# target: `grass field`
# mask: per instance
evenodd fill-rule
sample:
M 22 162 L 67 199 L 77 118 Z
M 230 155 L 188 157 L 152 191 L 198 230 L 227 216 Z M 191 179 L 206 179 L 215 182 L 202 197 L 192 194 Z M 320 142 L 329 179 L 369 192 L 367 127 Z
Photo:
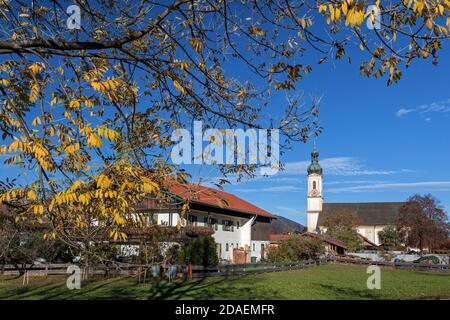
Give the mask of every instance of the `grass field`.
M 450 298 L 450 274 L 440 273 L 429 273 L 412 271 L 388 269 L 381 269 L 381 290 L 367 290 L 366 283 L 368 275 L 365 268 L 359 266 L 325 265 L 307 269 L 254 275 L 230 277 L 215 277 L 190 281 L 175 281 L 170 283 L 166 281 L 152 281 L 145 284 L 137 284 L 135 277 L 128 277 L 93 280 L 82 285 L 82 289 L 70 291 L 65 286 L 66 277 L 60 276 L 41 277 L 31 278 L 28 286 L 22 286 L 22 279 L 0 278 L 0 299 L 423 299 Z

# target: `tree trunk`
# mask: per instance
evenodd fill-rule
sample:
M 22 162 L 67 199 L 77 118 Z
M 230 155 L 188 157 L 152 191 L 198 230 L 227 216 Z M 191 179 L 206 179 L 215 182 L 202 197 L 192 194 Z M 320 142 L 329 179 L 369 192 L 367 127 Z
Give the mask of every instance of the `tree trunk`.
M 90 272 L 90 246 L 89 241 L 86 241 L 85 244 L 85 257 L 84 266 L 85 271 L 84 278 L 87 279 L 89 278 Z

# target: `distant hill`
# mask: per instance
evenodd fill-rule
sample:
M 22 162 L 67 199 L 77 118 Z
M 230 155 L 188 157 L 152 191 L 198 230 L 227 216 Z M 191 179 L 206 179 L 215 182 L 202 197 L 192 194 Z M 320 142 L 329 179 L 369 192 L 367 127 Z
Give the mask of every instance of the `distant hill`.
M 306 227 L 301 224 L 281 216 L 277 216 L 277 219 L 272 220 L 271 225 L 272 229 L 271 233 L 276 234 L 294 232 L 302 232 L 306 231 Z

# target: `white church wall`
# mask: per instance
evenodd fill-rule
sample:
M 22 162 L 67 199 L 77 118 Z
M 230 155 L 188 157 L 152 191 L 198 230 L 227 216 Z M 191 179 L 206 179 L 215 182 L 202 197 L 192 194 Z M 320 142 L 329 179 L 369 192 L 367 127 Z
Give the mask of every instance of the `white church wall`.
M 309 211 L 308 215 L 307 228 L 308 232 L 313 232 L 315 231 L 317 226 L 319 213 L 310 213 Z
M 387 226 L 358 226 L 357 228 L 357 232 L 368 239 L 370 241 L 376 244 L 376 245 L 380 245 L 381 243 L 379 237 L 379 232 L 380 232 Z

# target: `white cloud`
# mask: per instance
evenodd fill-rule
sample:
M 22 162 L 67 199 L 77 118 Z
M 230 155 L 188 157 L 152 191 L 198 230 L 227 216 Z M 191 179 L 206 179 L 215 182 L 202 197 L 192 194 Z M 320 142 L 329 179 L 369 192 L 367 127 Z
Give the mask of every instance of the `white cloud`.
M 303 192 L 304 190 L 305 189 L 294 186 L 275 186 L 273 187 L 253 188 L 247 188 L 235 189 L 232 191 L 239 192 Z
M 380 180 L 345 180 L 341 181 L 326 181 L 325 180 L 324 185 L 334 185 L 353 184 L 370 184 L 387 183 L 390 181 Z
M 320 164 L 327 175 L 348 176 L 360 176 L 383 175 L 391 175 L 410 171 L 409 169 L 393 170 L 368 170 L 359 159 L 350 157 L 335 157 L 333 158 L 327 158 L 320 160 Z M 285 164 L 285 170 L 280 173 L 290 175 L 305 174 L 310 161 L 301 161 L 299 162 L 289 162 Z
M 425 181 L 421 182 L 394 183 L 378 183 L 359 186 L 354 186 L 338 188 L 331 188 L 326 191 L 328 192 L 338 193 L 349 192 L 368 192 L 393 191 L 421 191 L 425 192 L 436 191 L 450 191 L 450 181 Z
M 307 168 L 310 163 L 309 159 L 304 161 L 292 162 L 285 163 L 284 170 L 273 176 L 257 176 L 250 179 L 244 179 L 238 182 L 236 176 L 227 177 L 233 186 L 239 185 L 243 187 L 236 189 L 232 191 L 241 192 L 301 192 L 305 190 L 296 186 L 306 186 L 306 176 Z M 350 177 L 377 176 L 387 176 L 404 173 L 413 172 L 409 169 L 389 170 L 376 170 L 368 169 L 359 159 L 350 157 L 334 157 L 330 158 L 321 159 L 320 163 L 324 170 L 324 174 L 328 176 Z M 349 180 L 341 182 L 325 182 L 330 185 L 335 184 L 349 184 L 376 183 L 376 181 L 360 180 Z M 263 185 L 259 188 L 256 187 L 258 183 L 269 183 L 278 185 L 267 187 Z M 217 182 L 218 177 L 210 179 Z M 243 186 L 249 184 L 248 189 Z
M 400 108 L 396 113 L 396 117 L 401 117 L 407 114 L 414 112 L 418 112 L 419 114 L 436 113 L 446 113 L 450 112 L 450 97 L 449 99 L 436 102 L 433 102 L 429 104 L 424 104 L 414 108 Z M 425 120 L 425 121 L 429 122 L 431 120 L 428 116 Z
M 401 117 L 407 114 L 416 111 L 413 109 L 408 109 L 402 108 L 400 109 L 396 112 L 396 116 L 399 117 Z

